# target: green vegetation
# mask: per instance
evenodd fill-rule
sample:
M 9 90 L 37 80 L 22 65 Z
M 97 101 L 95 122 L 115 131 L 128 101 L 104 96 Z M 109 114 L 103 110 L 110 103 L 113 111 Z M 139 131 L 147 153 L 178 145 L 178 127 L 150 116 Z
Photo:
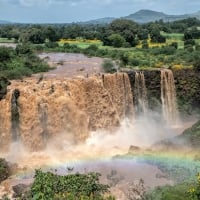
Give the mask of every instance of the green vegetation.
M 169 185 L 161 187 L 158 187 L 150 191 L 146 194 L 144 199 L 147 200 L 188 200 L 199 200 L 200 198 L 200 174 L 197 174 L 196 179 L 198 180 L 180 183 L 173 186 L 169 186 Z
M 112 60 L 108 59 L 105 59 L 103 62 L 102 67 L 103 65 L 104 72 L 109 73 L 113 73 L 117 71 L 115 65 Z
M 3 76 L 9 79 L 12 79 L 21 78 L 24 76 L 30 76 L 31 74 L 46 71 L 48 70 L 48 65 L 45 63 L 40 59 L 36 55 L 30 45 L 26 44 L 20 44 L 18 45 L 17 45 L 16 49 L 14 49 L 10 47 L 0 47 L 0 70 L 1 76 Z
M 147 193 L 145 197 L 145 200 L 187 200 L 195 200 L 192 198 L 190 198 L 190 196 L 187 192 L 189 188 L 190 184 L 186 183 L 181 183 L 183 184 L 178 184 L 174 186 L 167 186 L 159 187 Z
M 15 41 L 15 39 L 13 38 L 0 38 L 0 43 L 14 43 Z
M 9 174 L 9 171 L 8 164 L 5 160 L 5 159 L 0 158 L 0 183 L 4 180 L 8 178 Z
M 190 145 L 194 148 L 199 148 L 200 146 L 200 121 L 199 121 L 190 128 L 184 131 L 182 135 L 178 136 L 178 138 L 185 139 L 188 143 Z
M 123 67 L 135 68 L 135 67 L 143 69 L 154 67 L 164 67 L 177 68 L 179 69 L 193 66 L 198 69 L 198 65 L 197 60 L 200 60 L 200 56 L 199 52 L 200 48 L 200 20 L 193 18 L 186 19 L 172 22 L 163 22 L 162 20 L 143 24 L 138 24 L 130 20 L 124 19 L 116 19 L 109 24 L 99 25 L 86 24 L 50 25 L 24 25 L 16 24 L 0 26 L 0 37 L 8 40 L 26 43 L 31 43 L 32 50 L 39 52 L 45 51 L 50 52 L 83 53 L 89 56 L 96 56 L 114 59 L 121 62 Z M 28 56 L 29 52 L 25 53 L 23 60 L 22 56 L 7 58 L 4 63 L 10 63 L 5 65 L 3 74 L 10 78 L 20 78 L 22 74 L 26 76 L 36 72 L 45 71 L 46 67 L 34 56 Z M 29 63 L 24 63 L 26 59 Z
M 63 199 L 76 200 L 114 200 L 114 198 L 110 197 L 104 197 L 104 194 L 108 193 L 109 186 L 105 185 L 99 183 L 99 180 L 100 174 L 96 173 L 82 174 L 76 173 L 78 174 L 71 174 L 64 176 L 55 175 L 55 174 L 48 172 L 43 172 L 40 170 L 36 170 L 35 175 L 35 179 L 30 192 L 31 199 L 38 200 L 55 200 L 55 199 L 59 200 Z

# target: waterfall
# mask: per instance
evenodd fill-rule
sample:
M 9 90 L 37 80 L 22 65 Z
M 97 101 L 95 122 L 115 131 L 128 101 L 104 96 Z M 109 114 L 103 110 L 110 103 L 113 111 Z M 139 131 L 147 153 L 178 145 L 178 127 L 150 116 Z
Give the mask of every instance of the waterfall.
M 132 94 L 131 87 L 128 75 L 125 73 L 116 73 L 114 74 L 105 74 L 103 77 L 103 84 L 105 89 L 107 90 L 111 97 L 111 100 L 116 108 L 117 111 L 120 118 L 124 118 L 128 116 L 133 116 L 134 114 L 133 102 L 133 98 Z
M 63 138 L 72 138 L 73 142 L 81 141 L 87 138 L 90 131 L 94 131 L 100 129 L 108 129 L 119 126 L 121 120 L 128 116 L 132 117 L 134 113 L 133 106 L 133 98 L 128 75 L 125 73 L 117 73 L 115 74 L 106 74 L 103 76 L 95 76 L 87 78 L 63 79 L 65 80 L 53 79 L 43 80 L 39 82 L 35 79 L 27 79 L 23 81 L 13 81 L 11 85 L 9 86 L 6 98 L 0 101 L 0 129 L 0 148 L 9 145 L 9 142 L 18 140 L 31 150 L 39 150 L 45 148 L 51 140 Z M 63 143 L 65 141 L 61 139 Z
M 176 97 L 176 93 L 174 80 L 173 73 L 171 70 L 167 69 L 163 69 L 162 71 L 161 69 L 161 93 L 162 111 L 164 120 L 166 121 L 168 125 L 177 125 L 179 121 L 179 115 L 177 107 Z
M 142 72 L 136 72 L 135 75 L 135 80 L 134 91 L 136 107 L 137 111 L 140 115 L 140 113 L 146 114 L 148 110 L 148 106 L 147 91 L 145 81 L 144 73 Z

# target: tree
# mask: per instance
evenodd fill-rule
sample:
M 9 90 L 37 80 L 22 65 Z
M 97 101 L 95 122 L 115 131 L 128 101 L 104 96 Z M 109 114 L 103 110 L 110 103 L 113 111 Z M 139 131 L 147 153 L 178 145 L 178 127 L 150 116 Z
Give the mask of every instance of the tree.
M 121 19 L 117 19 L 115 20 L 111 23 L 109 27 L 113 32 L 121 35 L 125 40 L 127 42 L 132 46 L 134 46 L 135 43 L 134 42 L 136 34 L 138 30 L 138 24 L 132 21 L 133 20 Z
M 137 34 L 138 39 L 141 40 L 147 40 L 148 38 L 148 30 L 143 28 L 140 28 Z
M 7 69 L 8 64 L 10 61 L 12 57 L 14 52 L 12 48 L 5 47 L 1 46 L 0 49 L 0 71 L 3 70 Z
M 148 49 L 149 48 L 148 41 L 147 40 L 143 40 L 142 43 L 142 48 L 144 49 Z
M 8 47 L 1 46 L 0 49 L 0 64 L 2 62 L 6 62 L 11 59 L 13 51 L 12 48 L 8 48 Z
M 55 42 L 59 39 L 55 29 L 55 27 L 49 26 L 47 27 L 45 27 L 44 31 L 45 39 L 47 39 L 51 42 Z
M 119 34 L 113 34 L 108 37 L 108 38 L 112 46 L 117 47 L 122 47 L 125 43 L 126 42 L 124 38 L 125 37 L 123 37 Z

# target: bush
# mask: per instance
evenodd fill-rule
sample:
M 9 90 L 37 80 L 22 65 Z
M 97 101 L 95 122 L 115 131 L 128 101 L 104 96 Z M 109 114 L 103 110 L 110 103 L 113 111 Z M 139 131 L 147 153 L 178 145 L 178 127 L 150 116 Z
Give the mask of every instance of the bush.
M 23 77 L 24 76 L 29 76 L 34 73 L 42 72 L 47 71 L 49 70 L 49 66 L 37 56 L 34 52 L 34 50 L 36 46 L 30 46 L 30 45 L 26 43 L 27 44 L 21 44 L 17 45 L 16 49 L 7 48 L 7 47 L 2 48 L 2 50 L 0 47 L 0 60 L 3 62 L 0 62 L 0 74 L 4 75 L 6 77 L 4 78 L 14 79 L 18 79 Z M 5 51 L 1 54 L 1 50 Z
M 102 67 L 103 65 L 104 72 L 109 73 L 113 73 L 117 71 L 114 64 L 112 60 L 108 59 L 105 59 L 103 62 Z
M 195 61 L 193 65 L 193 66 L 196 71 L 200 71 L 200 59 L 199 59 Z
M 191 199 L 194 200 L 199 200 L 200 198 L 200 173 L 198 173 L 197 176 L 197 180 L 194 186 L 190 188 L 188 192 Z
M 6 179 L 8 178 L 9 174 L 9 169 L 8 164 L 4 159 L 0 158 L 0 183 Z
M 147 200 L 187 200 L 192 200 L 187 193 L 188 185 L 189 184 L 184 183 L 173 186 L 170 186 L 158 187 L 155 189 L 147 193 L 144 199 Z
M 21 68 L 16 68 L 9 70 L 3 71 L 4 76 L 5 76 L 9 79 L 20 79 L 24 76 L 31 76 L 31 75 L 33 72 L 31 69 L 23 67 L 19 67 Z
M 35 173 L 35 179 L 33 184 L 31 188 L 31 195 L 32 199 L 36 200 L 40 200 L 42 199 L 46 200 L 63 199 L 75 199 L 79 200 L 84 199 L 99 200 L 103 199 L 103 195 L 108 192 L 109 186 L 107 185 L 100 184 L 99 181 L 100 174 L 98 173 L 78 174 L 80 173 L 65 175 L 67 176 L 61 176 L 48 172 L 43 172 L 40 170 L 36 170 Z M 87 198 L 82 198 L 85 197 Z
M 110 42 L 113 47 L 122 47 L 126 41 L 125 40 L 120 34 L 113 34 L 108 37 L 108 38 Z
M 59 46 L 58 43 L 54 42 L 46 42 L 45 45 L 45 47 L 50 48 L 55 48 Z

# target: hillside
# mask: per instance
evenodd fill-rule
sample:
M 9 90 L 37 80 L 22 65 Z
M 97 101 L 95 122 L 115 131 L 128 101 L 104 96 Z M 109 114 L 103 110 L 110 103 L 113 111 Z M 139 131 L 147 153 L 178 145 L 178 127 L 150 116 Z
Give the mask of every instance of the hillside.
M 10 24 L 11 22 L 3 20 L 0 20 L 0 24 Z
M 168 21 L 174 21 L 184 19 L 190 17 L 190 15 L 170 15 L 160 12 L 149 10 L 141 10 L 133 14 L 129 15 L 123 18 L 130 19 L 139 23 L 145 23 L 159 20 Z
M 200 19 L 200 11 L 194 13 L 181 15 L 169 15 L 162 12 L 160 12 L 149 10 L 140 10 L 136 12 L 127 16 L 121 17 L 123 18 L 132 20 L 138 23 L 146 23 L 161 20 L 165 21 L 164 22 L 180 20 L 185 19 L 191 17 L 195 17 L 198 19 Z M 91 24 L 102 24 L 111 23 L 115 18 L 110 17 L 107 17 L 103 18 L 92 20 L 86 22 L 84 23 Z
M 117 18 L 111 17 L 106 17 L 104 18 L 96 19 L 84 22 L 80 23 L 83 24 L 108 24 L 112 22 L 112 21 L 116 19 Z

